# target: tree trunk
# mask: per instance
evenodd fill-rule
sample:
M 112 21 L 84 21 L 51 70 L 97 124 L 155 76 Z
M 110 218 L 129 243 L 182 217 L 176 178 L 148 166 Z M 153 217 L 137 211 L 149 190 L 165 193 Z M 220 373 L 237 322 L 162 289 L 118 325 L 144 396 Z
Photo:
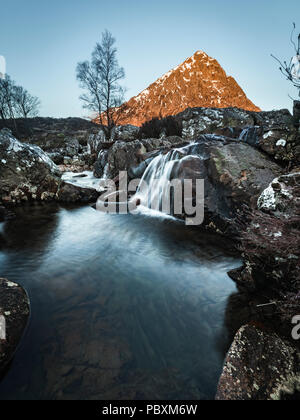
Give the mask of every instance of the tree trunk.
M 293 114 L 295 123 L 295 126 L 299 128 L 300 122 L 300 101 L 296 100 L 294 102 Z

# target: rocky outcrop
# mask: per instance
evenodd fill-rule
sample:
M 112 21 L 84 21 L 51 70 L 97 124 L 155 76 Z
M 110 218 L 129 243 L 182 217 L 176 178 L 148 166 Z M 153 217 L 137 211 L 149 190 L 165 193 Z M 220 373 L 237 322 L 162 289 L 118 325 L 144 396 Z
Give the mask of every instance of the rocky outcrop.
M 4 129 L 0 133 L 0 202 L 13 204 L 31 200 L 48 200 L 54 198 L 60 181 L 60 171 L 50 158 L 38 147 L 23 143 L 14 138 L 9 130 Z
M 225 234 L 232 233 L 233 221 L 240 211 L 243 205 L 256 208 L 257 199 L 273 178 L 275 174 L 279 174 L 283 171 L 281 167 L 266 157 L 262 152 L 248 145 L 222 136 L 202 135 L 192 144 L 179 148 L 166 150 L 160 154 L 149 168 L 152 172 L 149 176 L 149 181 L 154 178 L 169 180 L 178 179 L 182 180 L 189 179 L 194 181 L 203 179 L 205 184 L 205 194 L 204 198 L 205 216 L 204 223 L 212 229 Z M 193 202 L 196 198 L 196 191 L 193 189 Z M 131 172 L 136 173 L 134 167 Z
M 7 204 L 15 204 L 32 200 L 42 201 L 57 200 L 63 202 L 79 202 L 83 203 L 92 202 L 96 200 L 99 194 L 96 189 L 81 185 L 77 185 L 67 180 L 61 181 L 61 177 L 62 173 L 59 169 L 44 151 L 37 146 L 22 143 L 13 137 L 9 130 L 4 129 L 0 133 L 0 203 Z M 1 215 L 4 211 L 0 215 L 3 220 Z
M 194 55 L 175 68 L 164 75 L 146 89 L 123 105 L 117 112 L 117 118 L 121 124 L 132 124 L 136 126 L 140 126 L 146 121 L 150 120 L 155 117 L 164 117 L 177 114 L 189 107 L 223 108 L 230 107 L 237 107 L 253 111 L 259 111 L 259 108 L 254 105 L 246 96 L 244 92 L 233 78 L 227 75 L 218 62 L 202 51 L 197 51 Z
M 196 140 L 202 134 L 214 133 L 237 139 L 259 148 L 277 160 L 281 161 L 294 163 L 294 165 L 300 164 L 300 135 L 294 123 L 294 119 L 288 110 L 283 110 L 267 112 L 261 112 L 255 113 L 235 108 L 219 109 L 194 108 L 186 110 L 175 117 L 183 127 L 182 136 L 185 140 Z
M 6 126 L 10 128 L 15 136 L 22 142 L 38 146 L 45 151 L 54 163 L 61 166 L 60 169 L 63 171 L 69 171 L 73 169 L 78 172 L 90 169 L 96 160 L 96 156 L 92 157 L 87 151 L 87 144 L 89 137 L 95 134 L 99 131 L 99 126 L 91 122 L 78 118 L 55 119 L 49 118 L 33 118 L 28 120 L 20 119 L 16 119 L 17 131 L 15 130 L 13 121 L 8 120 L 4 123 L 0 121 L 0 126 Z
M 244 261 L 244 266 L 229 273 L 230 277 L 235 281 L 240 291 L 253 296 L 259 296 L 261 300 L 259 320 L 270 329 L 274 331 L 286 340 L 291 340 L 292 320 L 300 311 L 300 236 L 299 232 L 300 222 L 300 201 L 299 197 L 300 177 L 298 172 L 278 177 L 263 191 L 258 200 L 257 206 L 259 210 L 243 213 L 243 222 L 239 225 L 240 231 L 240 238 L 239 247 L 242 253 Z M 290 346 L 299 352 L 299 342 L 293 340 Z M 281 360 L 280 358 L 277 365 L 274 358 L 274 367 L 280 367 Z M 255 339 L 251 345 L 256 345 Z M 273 374 L 276 379 L 275 368 Z M 258 311 L 256 307 L 255 315 Z
M 101 126 L 97 134 L 93 134 L 89 136 L 88 141 L 88 153 L 98 155 L 101 150 L 107 149 L 112 146 L 113 143 L 117 141 L 125 142 L 129 141 L 133 141 L 138 138 L 139 128 L 131 125 L 126 125 L 122 126 L 117 126 L 112 129 L 111 138 L 107 140 L 105 130 Z
M 263 289 L 272 289 L 276 286 L 278 299 L 283 303 L 279 306 L 284 307 L 284 301 L 288 306 L 288 301 L 300 291 L 300 237 L 299 233 L 300 209 L 300 173 L 293 173 L 278 177 L 264 190 L 258 199 L 257 206 L 259 210 L 250 214 L 249 219 L 245 216 L 246 224 L 242 233 L 242 248 L 244 252 L 245 266 L 237 272 L 233 273 L 233 277 L 240 288 L 251 292 Z
M 2 374 L 5 368 L 12 358 L 21 339 L 28 321 L 30 310 L 30 306 L 28 296 L 22 287 L 17 284 L 2 278 L 0 278 L 0 375 Z
M 300 216 L 300 171 L 295 173 L 287 174 L 275 179 L 261 195 L 258 200 L 258 209 L 270 213 L 277 217 L 286 219 L 289 218 L 295 218 Z
M 238 138 L 243 129 L 247 127 L 253 126 L 255 125 L 254 114 L 237 108 L 227 108 L 223 109 L 211 108 L 189 108 L 176 116 L 176 119 L 181 122 L 183 128 L 182 137 L 187 140 L 195 140 L 202 134 L 223 134 L 233 138 Z
M 218 385 L 217 400 L 277 400 L 284 399 L 288 396 L 292 396 L 296 392 L 300 392 L 300 352 L 298 351 L 287 342 L 283 341 L 277 334 L 263 330 L 254 325 L 246 325 L 239 330 L 227 355 L 223 371 Z
M 149 153 L 155 151 L 159 152 L 166 149 L 169 149 L 175 146 L 181 145 L 184 143 L 182 139 L 178 137 L 169 137 L 161 139 L 149 139 L 137 140 L 128 142 L 120 141 L 115 142 L 108 150 L 104 149 L 100 151 L 99 156 L 94 168 L 94 175 L 98 178 L 105 177 L 109 179 L 113 179 L 118 176 L 120 171 L 128 171 L 147 159 Z
M 179 133 L 182 138 L 182 142 L 187 142 L 196 141 L 203 134 L 209 134 L 222 135 L 246 143 L 263 151 L 274 159 L 279 161 L 286 165 L 291 165 L 296 168 L 300 163 L 300 135 L 294 123 L 294 119 L 288 110 L 283 110 L 267 112 L 253 112 L 236 108 L 189 108 L 184 111 L 173 118 L 174 124 L 181 128 Z M 88 151 L 95 157 L 103 161 L 104 152 L 110 149 L 115 143 L 117 138 L 108 141 L 105 138 L 104 131 L 100 129 L 98 135 L 91 135 L 88 142 Z M 124 129 L 126 134 L 125 138 L 118 138 L 122 142 L 131 142 L 135 141 L 138 134 L 136 126 L 132 132 L 125 125 Z M 165 136 L 164 124 L 162 123 L 161 133 L 158 127 L 154 130 L 158 134 L 154 134 L 160 142 Z M 143 137 L 143 133 L 139 133 Z

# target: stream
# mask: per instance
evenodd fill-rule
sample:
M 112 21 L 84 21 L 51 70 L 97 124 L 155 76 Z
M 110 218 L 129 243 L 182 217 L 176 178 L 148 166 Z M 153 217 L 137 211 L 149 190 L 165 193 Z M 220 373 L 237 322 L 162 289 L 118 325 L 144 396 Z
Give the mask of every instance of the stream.
M 229 296 L 236 292 L 236 287 L 227 275 L 228 271 L 240 265 L 240 259 L 227 252 L 215 236 L 201 233 L 198 228 L 187 227 L 184 223 L 169 217 L 147 214 L 110 215 L 98 212 L 90 207 L 62 207 L 56 204 L 28 206 L 16 209 L 17 218 L 0 224 L 0 276 L 19 283 L 27 289 L 31 302 L 31 320 L 14 359 L 0 383 L 0 399 L 92 399 L 101 400 L 124 399 L 213 399 L 228 345 L 228 333 L 224 323 L 225 312 Z

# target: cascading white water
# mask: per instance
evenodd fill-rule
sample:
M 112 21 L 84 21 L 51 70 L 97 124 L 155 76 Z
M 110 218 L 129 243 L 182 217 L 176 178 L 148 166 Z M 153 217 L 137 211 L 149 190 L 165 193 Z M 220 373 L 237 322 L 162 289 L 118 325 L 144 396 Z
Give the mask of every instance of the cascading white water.
M 150 208 L 157 211 L 161 211 L 168 214 L 170 212 L 165 210 L 170 207 L 172 208 L 172 198 L 170 190 L 170 183 L 176 176 L 176 168 L 181 160 L 186 154 L 184 148 L 180 149 L 175 149 L 165 154 L 161 154 L 154 158 L 147 168 L 140 182 L 136 193 L 133 199 L 139 201 L 140 205 Z
M 170 181 L 171 176 L 174 166 L 178 160 L 175 156 L 176 155 L 175 150 L 166 154 L 155 157 L 147 168 L 141 180 L 137 191 L 136 198 L 140 200 L 141 205 L 159 211 L 161 207 L 162 200 L 168 192 L 168 181 Z
M 239 137 L 239 140 L 243 142 L 247 143 L 253 146 L 257 146 L 259 143 L 260 126 L 251 126 L 251 127 L 247 127 L 243 129 Z

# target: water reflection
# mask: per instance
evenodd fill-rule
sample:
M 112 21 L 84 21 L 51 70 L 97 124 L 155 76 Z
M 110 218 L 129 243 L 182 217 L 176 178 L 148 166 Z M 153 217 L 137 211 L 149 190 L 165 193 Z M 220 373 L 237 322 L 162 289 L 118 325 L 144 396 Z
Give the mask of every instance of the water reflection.
M 0 384 L 0 398 L 35 399 L 200 399 L 213 398 L 227 343 L 227 330 L 223 327 L 225 307 L 229 295 L 236 290 L 226 272 L 240 264 L 236 258 L 226 254 L 213 237 L 200 235 L 198 230 L 186 228 L 182 223 L 136 215 L 105 215 L 88 208 L 62 208 L 52 205 L 18 210 L 17 219 L 6 223 L 2 233 L 5 242 L 0 253 L 1 275 L 24 285 L 29 292 L 32 304 L 32 317 L 28 331 L 7 375 Z

